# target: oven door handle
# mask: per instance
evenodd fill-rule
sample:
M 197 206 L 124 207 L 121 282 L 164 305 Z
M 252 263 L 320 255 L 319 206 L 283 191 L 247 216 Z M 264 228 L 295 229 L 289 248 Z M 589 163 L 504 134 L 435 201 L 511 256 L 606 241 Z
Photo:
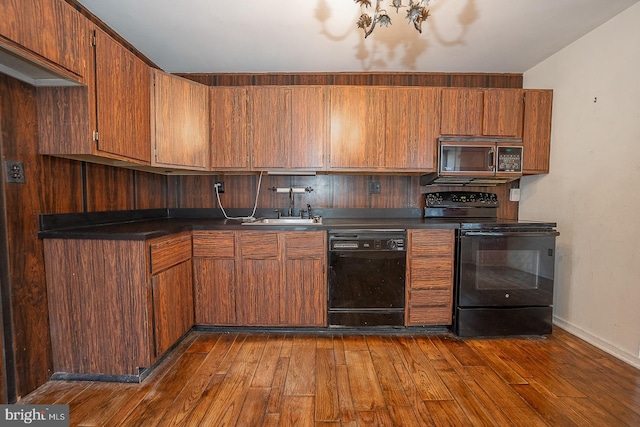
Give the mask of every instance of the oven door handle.
M 468 231 L 462 232 L 461 236 L 500 237 L 537 237 L 554 236 L 558 236 L 561 234 L 557 231 L 553 230 L 554 231 L 521 231 L 501 232 L 479 231 Z

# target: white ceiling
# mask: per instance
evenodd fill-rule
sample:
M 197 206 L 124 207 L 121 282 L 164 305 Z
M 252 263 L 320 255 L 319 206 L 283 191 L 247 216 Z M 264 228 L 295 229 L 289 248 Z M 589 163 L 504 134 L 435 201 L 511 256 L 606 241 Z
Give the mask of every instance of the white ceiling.
M 169 72 L 231 73 L 236 72 L 479 72 L 522 73 L 563 48 L 640 0 L 430 0 L 431 15 L 420 34 L 407 22 L 403 9 L 398 15 L 392 7 L 387 7 L 393 23 L 388 27 L 379 27 L 365 40 L 361 29 L 356 27 L 361 8 L 352 0 L 114 0 L 80 0 L 80 2 L 160 67 Z

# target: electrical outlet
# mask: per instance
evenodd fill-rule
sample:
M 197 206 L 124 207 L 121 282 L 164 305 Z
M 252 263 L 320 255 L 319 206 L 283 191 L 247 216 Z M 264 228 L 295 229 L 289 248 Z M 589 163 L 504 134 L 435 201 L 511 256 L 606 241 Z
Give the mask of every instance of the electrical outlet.
M 6 183 L 25 183 L 24 168 L 22 162 L 10 161 L 5 161 L 5 167 Z
M 381 187 L 380 182 L 369 182 L 369 194 L 380 194 L 381 192 Z
M 224 182 L 220 181 L 215 183 L 215 187 L 218 189 L 218 193 L 224 193 L 225 191 L 224 186 Z

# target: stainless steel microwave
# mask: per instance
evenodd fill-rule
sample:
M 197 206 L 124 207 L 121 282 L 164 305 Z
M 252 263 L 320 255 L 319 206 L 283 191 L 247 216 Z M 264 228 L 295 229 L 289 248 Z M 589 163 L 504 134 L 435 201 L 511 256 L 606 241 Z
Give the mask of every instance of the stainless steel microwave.
M 438 156 L 437 173 L 426 175 L 422 177 L 422 185 L 435 184 L 462 185 L 495 185 L 513 180 L 522 176 L 523 156 L 523 147 L 520 140 L 508 141 L 489 139 L 462 139 L 440 138 L 438 144 Z

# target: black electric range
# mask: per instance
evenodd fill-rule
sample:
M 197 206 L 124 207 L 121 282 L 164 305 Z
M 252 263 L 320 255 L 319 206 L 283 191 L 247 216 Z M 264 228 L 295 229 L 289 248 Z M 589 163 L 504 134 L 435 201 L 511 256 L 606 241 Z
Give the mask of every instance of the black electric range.
M 502 219 L 497 217 L 499 202 L 497 195 L 492 193 L 451 191 L 425 194 L 424 216 L 433 219 L 457 219 L 461 224 L 456 240 L 455 290 L 453 331 L 458 335 L 465 337 L 525 335 L 542 335 L 551 333 L 554 280 L 556 223 L 549 222 Z

